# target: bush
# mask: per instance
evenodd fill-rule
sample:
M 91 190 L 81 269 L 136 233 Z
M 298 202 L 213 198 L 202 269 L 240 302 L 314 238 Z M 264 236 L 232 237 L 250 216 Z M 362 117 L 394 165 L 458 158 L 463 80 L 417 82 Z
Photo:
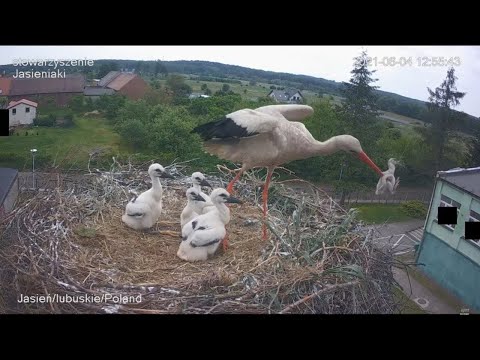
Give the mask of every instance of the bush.
M 72 127 L 74 124 L 74 116 L 72 111 L 69 111 L 69 112 L 65 114 L 63 121 L 63 127 Z
M 33 120 L 33 124 L 36 126 L 41 126 L 52 127 L 55 125 L 56 119 L 55 115 L 51 114 L 49 115 L 38 116 Z
M 418 218 L 422 218 L 426 217 L 428 209 L 427 208 L 425 204 L 420 201 L 416 200 L 410 200 L 412 201 L 408 201 L 401 204 L 401 211 L 405 213 L 407 215 L 411 217 Z

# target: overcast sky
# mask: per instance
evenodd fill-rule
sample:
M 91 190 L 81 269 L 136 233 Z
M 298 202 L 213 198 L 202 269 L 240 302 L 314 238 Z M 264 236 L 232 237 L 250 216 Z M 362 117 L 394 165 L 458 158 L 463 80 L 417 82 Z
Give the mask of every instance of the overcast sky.
M 93 59 L 178 60 L 203 60 L 273 71 L 309 75 L 337 81 L 348 81 L 353 64 L 353 57 L 357 56 L 363 48 L 359 46 L 0 46 L 0 64 L 10 64 L 16 59 Z M 458 57 L 460 64 L 456 67 L 457 89 L 468 93 L 456 109 L 480 118 L 480 46 L 364 46 L 370 56 L 378 58 L 375 76 L 379 80 L 376 84 L 383 90 L 426 101 L 428 97 L 427 87 L 434 88 L 440 85 L 446 76 L 447 66 L 419 66 L 418 57 L 431 59 L 438 56 L 447 59 Z M 385 57 L 412 59 L 412 65 L 398 65 L 391 66 L 378 64 Z M 421 60 L 422 64 L 431 61 Z

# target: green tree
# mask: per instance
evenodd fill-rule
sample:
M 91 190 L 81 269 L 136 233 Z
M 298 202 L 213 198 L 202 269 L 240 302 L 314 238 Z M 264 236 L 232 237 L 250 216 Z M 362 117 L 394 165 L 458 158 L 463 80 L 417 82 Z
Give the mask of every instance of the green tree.
M 352 75 L 349 83 L 343 83 L 342 94 L 345 100 L 342 106 L 337 106 L 343 126 L 343 132 L 356 137 L 361 143 L 364 150 L 371 157 L 375 154 L 376 146 L 376 141 L 381 128 L 377 120 L 378 112 L 377 98 L 374 92 L 379 86 L 370 85 L 378 80 L 372 77 L 376 70 L 370 70 L 368 67 L 368 56 L 366 51 L 362 51 L 360 55 L 354 58 L 354 67 L 351 73 Z M 373 179 L 374 174 L 366 171 L 364 164 L 358 161 L 347 154 L 342 154 L 339 164 L 339 179 L 337 182 L 337 190 L 341 192 L 341 204 L 343 204 L 345 197 L 349 191 L 354 188 L 351 182 L 369 182 Z
M 473 139 L 471 140 L 471 144 L 469 158 L 469 166 L 474 167 L 479 167 L 480 165 L 480 122 L 479 123 L 476 127 L 473 134 Z M 480 121 L 480 117 L 479 120 Z
M 166 84 L 172 92 L 175 99 L 184 98 L 193 92 L 190 86 L 185 82 L 185 78 L 180 75 L 172 74 L 167 77 L 167 79 Z
M 357 130 L 372 123 L 378 115 L 377 97 L 373 91 L 379 87 L 370 84 L 379 80 L 371 77 L 377 70 L 369 70 L 368 65 L 368 56 L 366 51 L 362 51 L 361 55 L 354 58 L 355 61 L 353 70 L 351 72 L 352 76 L 349 83 L 344 82 L 341 92 L 345 99 L 340 111 L 346 121 L 346 126 L 348 130 Z
M 137 74 L 141 74 L 143 69 L 143 65 L 144 65 L 143 61 L 139 61 L 141 60 L 137 61 L 135 68 L 135 71 Z
M 208 87 L 209 86 L 205 83 L 204 82 L 201 86 L 201 90 L 204 91 L 206 91 Z
M 157 77 L 159 73 L 163 75 L 167 75 L 168 73 L 166 66 L 159 60 L 156 60 L 155 62 L 154 73 L 155 77 Z
M 222 92 L 227 93 L 228 93 L 230 89 L 230 85 L 229 84 L 225 84 L 225 82 L 222 86 Z
M 6 104 L 7 106 L 8 100 L 6 97 L 0 97 L 0 109 L 2 109 Z
M 108 74 L 111 71 L 118 71 L 119 67 L 117 62 L 113 61 L 107 61 L 109 62 L 105 62 L 100 65 L 99 70 L 97 76 L 99 78 L 101 78 Z
M 69 107 L 74 111 L 79 112 L 83 110 L 84 108 L 84 96 L 82 95 L 78 95 L 72 97 L 69 102 Z
M 456 84 L 456 78 L 453 67 L 447 71 L 447 76 L 440 86 L 434 91 L 427 87 L 429 94 L 429 103 L 427 104 L 432 120 L 431 125 L 427 130 L 423 132 L 424 138 L 432 144 L 435 155 L 433 170 L 434 174 L 439 170 L 444 167 L 445 152 L 449 138 L 449 131 L 451 131 L 458 121 L 462 120 L 462 114 L 452 110 L 452 108 L 460 104 L 460 100 L 467 94 L 464 92 L 457 91 Z

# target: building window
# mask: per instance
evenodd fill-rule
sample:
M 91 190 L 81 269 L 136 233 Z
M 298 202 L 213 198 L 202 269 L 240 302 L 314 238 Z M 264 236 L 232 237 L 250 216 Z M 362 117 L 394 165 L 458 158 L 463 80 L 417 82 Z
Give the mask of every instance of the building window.
M 26 107 L 25 112 L 28 113 L 30 112 L 30 108 L 28 107 Z
M 461 204 L 454 200 L 442 194 L 441 196 L 440 203 L 439 207 L 456 207 L 457 209 L 457 223 L 458 221 L 458 217 L 461 206 Z M 449 229 L 453 231 L 454 230 L 456 225 L 454 224 L 442 224 L 442 226 L 444 226 Z M 436 220 L 438 221 L 438 211 Z
M 16 113 L 16 109 L 12 109 L 12 114 L 15 115 Z
M 474 222 L 480 222 L 480 214 L 472 210 L 471 209 L 470 214 L 469 221 Z M 480 246 L 480 239 L 469 239 L 467 240 L 471 241 Z

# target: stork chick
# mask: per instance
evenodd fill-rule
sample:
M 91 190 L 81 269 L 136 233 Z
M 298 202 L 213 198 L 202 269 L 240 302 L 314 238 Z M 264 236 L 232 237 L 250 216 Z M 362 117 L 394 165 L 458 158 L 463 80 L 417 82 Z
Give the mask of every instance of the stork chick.
M 181 225 L 182 229 L 185 224 L 201 214 L 203 209 L 206 204 L 206 200 L 195 187 L 191 187 L 186 191 L 187 203 L 182 212 L 180 218 Z
M 152 187 L 148 190 L 135 197 L 127 203 L 122 220 L 127 226 L 136 230 L 143 230 L 151 228 L 158 220 L 161 214 L 162 208 L 162 204 L 163 188 L 159 178 L 173 178 L 163 167 L 162 165 L 156 163 L 149 166 L 148 173 L 150 175 L 152 182 Z
M 400 181 L 400 178 L 395 178 L 394 174 L 395 170 L 395 166 L 399 164 L 399 162 L 393 158 L 388 159 L 388 169 L 382 173 L 383 175 L 378 181 L 375 194 L 377 195 L 384 194 L 386 190 L 391 194 L 395 194 L 395 193 Z
M 241 201 L 233 197 L 224 189 L 219 188 L 212 191 L 211 195 L 211 199 L 216 209 L 204 214 L 198 216 L 185 224 L 182 229 L 182 241 L 176 255 L 183 260 L 192 262 L 195 261 L 203 261 L 207 260 L 209 255 L 213 255 L 218 248 L 220 243 L 226 236 L 226 231 L 225 226 L 230 222 L 230 209 L 224 204 L 229 203 L 242 203 Z

